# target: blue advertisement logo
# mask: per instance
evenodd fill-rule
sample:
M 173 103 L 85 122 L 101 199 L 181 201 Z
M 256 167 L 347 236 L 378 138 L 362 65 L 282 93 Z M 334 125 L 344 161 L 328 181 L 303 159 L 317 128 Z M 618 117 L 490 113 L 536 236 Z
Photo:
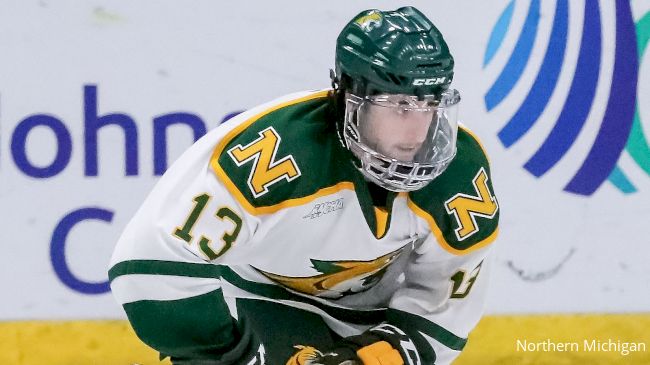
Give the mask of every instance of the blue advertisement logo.
M 650 38 L 650 11 L 635 24 L 629 0 L 617 0 L 615 4 L 615 54 L 608 100 L 596 137 L 586 157 L 563 190 L 575 194 L 590 196 L 607 180 L 625 195 L 638 191 L 618 163 L 620 155 L 626 151 L 643 171 L 650 177 L 650 148 L 643 132 L 637 102 L 637 89 L 639 64 Z M 583 127 L 594 104 L 594 99 L 599 80 L 602 57 L 602 33 L 611 30 L 602 27 L 601 10 L 597 1 L 586 1 L 584 7 L 574 11 L 584 11 L 580 45 L 575 69 L 564 104 L 551 130 L 541 145 L 522 167 L 535 176 L 541 177 L 556 165 L 574 143 Z M 565 63 L 570 13 L 568 0 L 557 0 L 548 43 L 541 65 L 530 89 L 524 100 L 497 134 L 504 147 L 509 148 L 519 141 L 536 123 L 540 123 L 540 117 L 557 85 L 560 73 Z M 489 112 L 506 99 L 523 73 L 531 57 L 540 19 L 540 0 L 531 0 L 526 17 L 513 50 L 497 78 L 484 95 L 485 106 Z M 498 51 L 510 27 L 515 4 L 512 0 L 503 11 L 492 30 L 484 56 L 483 67 L 488 66 Z
M 141 176 L 141 162 L 138 157 L 140 145 L 138 138 L 140 125 L 133 116 L 123 112 L 99 113 L 98 84 L 83 85 L 82 100 L 82 121 L 75 121 L 83 126 L 83 140 L 75 145 L 72 138 L 72 129 L 76 123 L 69 123 L 54 114 L 44 113 L 31 114 L 19 121 L 10 137 L 11 155 L 18 170 L 31 178 L 41 180 L 53 178 L 61 173 L 70 165 L 73 148 L 83 144 L 83 178 L 94 178 L 100 176 L 99 135 L 104 128 L 109 126 L 118 127 L 124 135 L 124 145 L 115 148 L 124 147 L 124 176 Z M 85 280 L 74 274 L 66 256 L 66 245 L 72 230 L 78 225 L 86 224 L 90 221 L 98 221 L 108 225 L 112 224 L 114 211 L 103 207 L 95 206 L 85 206 L 69 211 L 57 222 L 50 239 L 50 259 L 54 273 L 63 284 L 75 292 L 90 295 L 104 294 L 110 291 L 108 280 L 93 282 Z M 152 161 L 154 176 L 161 176 L 168 168 L 168 128 L 173 125 L 183 125 L 191 130 L 195 141 L 206 134 L 210 125 L 194 112 L 173 112 L 157 115 L 151 120 L 153 132 L 151 137 L 153 146 Z M 36 165 L 29 159 L 28 136 L 38 127 L 49 129 L 52 133 L 56 148 L 52 161 L 44 165 Z M 240 109 L 228 113 L 216 121 L 220 124 L 242 112 Z

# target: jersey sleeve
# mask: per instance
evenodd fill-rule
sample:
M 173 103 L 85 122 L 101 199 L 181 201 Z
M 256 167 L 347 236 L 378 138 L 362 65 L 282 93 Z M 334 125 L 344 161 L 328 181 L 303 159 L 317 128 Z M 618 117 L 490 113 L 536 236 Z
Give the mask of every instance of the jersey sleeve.
M 468 334 L 476 325 L 483 314 L 490 267 L 490 248 L 486 247 L 468 254 L 441 261 L 440 257 L 431 253 L 436 252 L 437 244 L 431 235 L 413 254 L 405 274 L 406 280 L 404 284 L 392 297 L 387 320 L 405 331 L 417 348 L 421 363 L 449 364 L 459 355 L 466 343 Z
M 139 338 L 164 356 L 169 355 L 176 359 L 212 359 L 231 350 L 240 333 L 233 304 L 223 297 L 222 278 L 223 272 L 228 265 L 236 265 L 250 248 L 250 239 L 256 228 L 257 220 L 243 209 L 216 177 L 209 164 L 214 146 L 227 131 L 236 124 L 235 119 L 232 124 L 217 128 L 198 141 L 177 160 L 158 182 L 124 230 L 116 246 L 111 260 L 109 274 L 113 295 L 124 310 L 132 326 Z
M 259 255 L 259 247 L 265 244 L 264 239 L 254 239 L 260 226 L 260 216 L 240 194 L 235 195 L 231 177 L 219 172 L 219 159 L 227 157 L 241 162 L 250 161 L 246 169 L 251 170 L 253 156 L 241 156 L 248 151 L 234 140 L 256 119 L 286 104 L 284 100 L 275 100 L 238 115 L 205 135 L 185 152 L 160 179 L 123 232 L 116 246 L 110 263 L 109 278 L 114 296 L 123 308 L 138 337 L 152 348 L 175 359 L 199 360 L 226 357 L 244 359 L 233 352 L 247 348 L 241 337 L 242 329 L 237 317 L 236 301 L 228 291 L 233 289 L 224 278 L 236 276 L 233 267 L 248 264 L 251 256 Z M 313 93 L 303 93 L 286 96 L 287 100 L 310 98 Z M 239 179 L 245 187 L 248 175 L 240 173 Z M 238 146 L 244 151 L 231 158 L 228 152 L 238 150 Z M 273 177 L 263 176 L 272 182 Z M 226 148 L 229 142 L 235 146 Z M 269 134 L 268 141 L 275 137 Z

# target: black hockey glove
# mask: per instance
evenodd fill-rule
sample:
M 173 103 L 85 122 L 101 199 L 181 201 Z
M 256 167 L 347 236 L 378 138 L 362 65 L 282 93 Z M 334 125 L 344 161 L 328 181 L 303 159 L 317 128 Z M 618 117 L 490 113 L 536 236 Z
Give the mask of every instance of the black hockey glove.
M 403 365 L 405 356 L 409 356 L 413 364 L 420 365 L 420 362 L 412 342 L 403 332 L 396 327 L 386 324 L 382 324 L 365 332 L 360 335 L 347 337 L 340 341 L 330 351 L 324 351 L 322 356 L 316 358 L 312 363 L 315 365 Z

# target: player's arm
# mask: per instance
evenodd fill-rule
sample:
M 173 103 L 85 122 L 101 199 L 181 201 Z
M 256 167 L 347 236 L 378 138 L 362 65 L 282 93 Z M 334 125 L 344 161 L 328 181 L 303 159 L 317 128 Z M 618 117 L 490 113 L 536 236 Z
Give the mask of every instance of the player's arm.
M 487 166 L 468 170 L 477 173 L 464 177 L 472 183 L 441 196 L 429 206 L 423 204 L 424 209 L 420 209 L 415 202 L 411 206 L 429 225 L 431 232 L 411 253 L 405 274 L 405 281 L 391 298 L 386 322 L 362 334 L 366 344 L 383 341 L 389 343 L 393 349 L 398 350 L 405 364 L 448 364 L 459 355 L 466 343 L 468 334 L 477 324 L 483 313 L 490 263 L 489 251 L 498 231 L 498 206 L 494 197 Z M 384 356 L 376 352 L 368 352 L 377 356 Z M 439 227 L 454 228 L 442 231 Z M 446 209 L 435 208 L 444 205 Z
M 320 363 L 325 365 L 338 364 L 344 359 L 367 365 L 372 364 L 389 364 L 393 365 L 410 364 L 449 364 L 459 355 L 465 345 L 468 334 L 475 327 L 483 313 L 489 266 L 488 248 L 484 248 L 476 252 L 444 262 L 433 260 L 433 255 L 426 255 L 426 244 L 413 254 L 405 285 L 395 293 L 391 301 L 386 322 L 373 327 L 361 334 L 343 339 L 320 359 Z
M 223 275 L 236 260 L 234 256 L 243 257 L 256 223 L 246 213 L 206 167 L 214 144 L 207 135 L 183 155 L 161 179 L 125 229 L 114 251 L 109 276 L 114 296 L 122 307 L 139 338 L 164 356 L 170 356 L 180 364 L 185 359 L 241 358 L 255 355 L 256 349 L 251 339 L 241 337 L 246 331 L 231 310 L 232 304 L 223 295 Z
M 416 357 L 423 364 L 432 363 L 435 358 L 435 364 L 450 364 L 460 353 L 466 344 L 468 335 L 483 315 L 491 262 L 489 254 L 490 246 L 474 252 L 445 261 L 435 260 L 425 252 L 427 247 L 422 247 L 414 255 L 407 274 L 407 282 L 392 298 L 388 315 L 388 322 L 395 327 L 394 332 L 402 335 L 411 348 L 410 355 L 416 364 Z

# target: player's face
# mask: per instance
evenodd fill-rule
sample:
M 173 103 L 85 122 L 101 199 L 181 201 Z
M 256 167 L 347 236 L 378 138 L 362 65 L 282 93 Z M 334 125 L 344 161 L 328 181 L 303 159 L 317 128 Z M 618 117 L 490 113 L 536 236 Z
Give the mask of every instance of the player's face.
M 434 119 L 435 110 L 426 108 L 425 101 L 410 106 L 404 105 L 389 106 L 367 103 L 363 108 L 363 120 L 359 125 L 359 131 L 365 144 L 374 150 L 388 157 L 405 162 L 412 162 L 416 154 L 424 144 Z

